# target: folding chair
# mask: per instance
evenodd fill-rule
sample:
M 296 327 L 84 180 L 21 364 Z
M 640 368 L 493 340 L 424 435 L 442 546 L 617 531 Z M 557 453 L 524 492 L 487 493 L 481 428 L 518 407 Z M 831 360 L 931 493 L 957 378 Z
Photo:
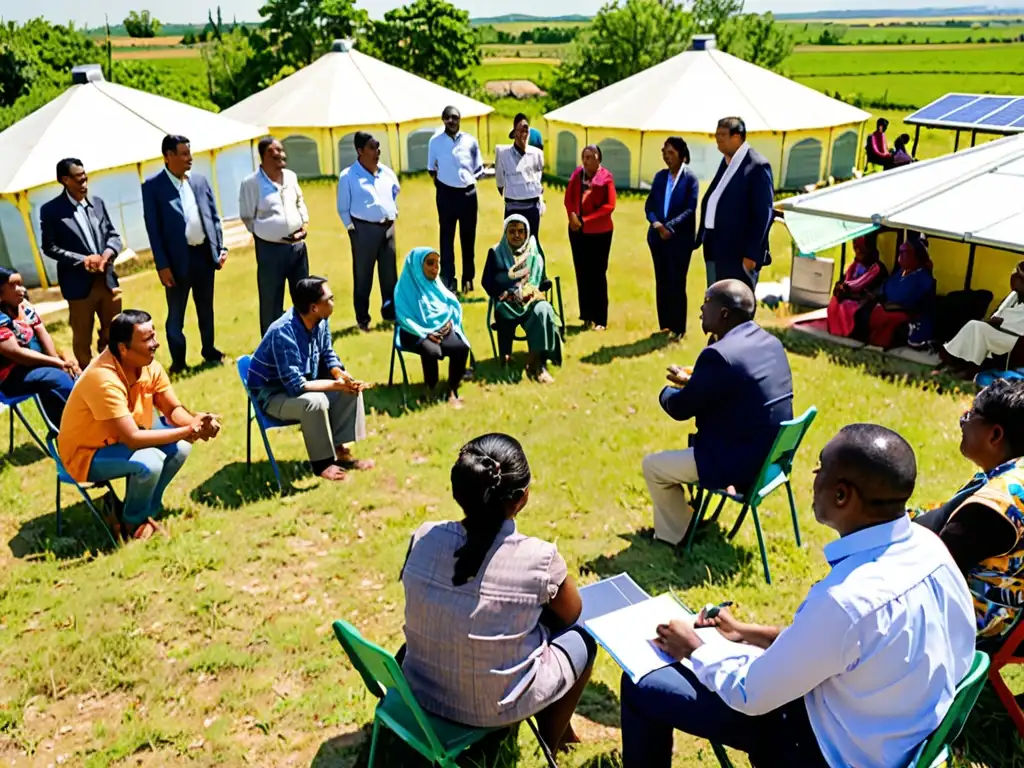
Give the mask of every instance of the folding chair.
M 9 453 L 14 451 L 14 434 L 15 426 L 14 419 L 16 415 L 25 427 L 36 444 L 47 454 L 47 444 L 40 438 L 18 406 L 30 399 L 35 400 L 37 407 L 42 415 L 45 423 L 49 426 L 49 421 L 37 396 L 33 395 L 24 395 L 13 397 L 7 397 L 0 394 L 0 405 L 6 406 L 9 411 Z
M 403 353 L 419 354 L 404 348 L 401 343 L 400 332 L 400 327 L 396 322 L 393 338 L 388 383 L 389 387 L 393 386 L 394 380 L 395 365 L 396 355 L 400 365 L 402 376 L 402 399 L 403 407 L 407 407 L 409 379 Z M 470 370 L 475 366 L 475 359 L 471 348 L 467 364 Z
M 553 299 L 557 299 L 557 313 L 560 325 L 559 326 L 560 334 L 564 344 L 566 333 L 560 277 L 557 276 L 546 281 L 547 285 L 544 291 L 546 300 L 554 306 Z M 495 301 L 492 296 L 488 301 L 487 318 L 487 326 L 494 357 L 498 358 L 499 352 L 496 340 L 497 324 L 494 320 Z M 522 342 L 527 340 L 525 333 L 519 334 L 514 333 L 512 341 L 518 341 Z
M 243 355 L 237 359 L 237 368 L 247 399 L 247 420 L 246 466 L 248 472 L 251 468 L 252 455 L 251 423 L 255 420 L 259 428 L 265 449 L 279 488 L 279 492 L 282 496 L 284 492 L 281 472 L 271 448 L 267 434 L 268 430 L 297 425 L 299 421 L 284 421 L 273 418 L 265 413 L 248 387 L 247 380 L 251 359 L 251 355 Z
M 716 521 L 728 499 L 742 504 L 742 509 L 727 538 L 732 539 L 738 533 L 748 511 L 752 511 L 766 582 L 771 583 L 770 571 L 758 509 L 768 495 L 781 486 L 785 486 L 787 491 L 797 547 L 801 544 L 798 519 L 790 479 L 793 461 L 801 443 L 817 414 L 817 409 L 812 406 L 799 418 L 782 422 L 774 443 L 751 489 L 744 494 L 732 493 L 727 490 L 697 489 L 695 500 L 696 513 L 687 534 L 686 553 L 691 550 L 698 527 L 703 521 L 713 496 L 721 497 L 718 507 L 708 522 Z
M 981 651 L 975 651 L 971 668 L 957 686 L 952 704 L 936 730 L 921 744 L 908 768 L 940 768 L 947 765 L 951 757 L 950 747 L 959 735 L 984 685 L 987 671 L 991 674 L 988 655 Z M 713 750 L 722 768 L 734 768 L 724 748 L 720 744 L 712 743 Z
M 989 678 L 995 691 L 1021 736 L 1024 737 L 1024 713 L 1001 675 L 1001 670 L 1007 666 L 1024 664 L 1024 657 L 1018 652 L 1024 640 L 1024 611 L 1020 611 L 1015 625 L 999 649 L 994 655 L 988 673 Z
M 57 471 L 56 486 L 56 509 L 57 531 L 59 537 L 62 533 L 62 519 L 61 484 L 72 485 L 76 488 L 95 519 L 107 535 L 114 547 L 118 547 L 118 541 L 88 494 L 87 489 L 99 486 L 105 487 L 111 495 L 116 496 L 110 480 L 102 483 L 79 483 L 68 473 L 59 455 L 55 442 L 55 434 L 47 436 L 46 447 L 46 452 L 55 463 Z
M 335 636 L 371 693 L 379 699 L 374 718 L 368 768 L 374 767 L 380 725 L 383 724 L 433 764 L 445 768 L 454 768 L 459 754 L 501 728 L 480 728 L 462 725 L 443 718 L 427 714 L 417 702 L 395 657 L 384 649 L 364 639 L 355 627 L 346 621 L 338 620 L 333 625 Z M 554 759 L 533 722 L 528 721 L 551 768 L 557 768 Z

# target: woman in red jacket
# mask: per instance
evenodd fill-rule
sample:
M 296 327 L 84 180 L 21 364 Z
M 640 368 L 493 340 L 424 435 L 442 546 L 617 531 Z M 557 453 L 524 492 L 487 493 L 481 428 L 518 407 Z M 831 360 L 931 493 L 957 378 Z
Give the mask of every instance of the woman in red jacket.
M 568 217 L 569 238 L 576 275 L 581 319 L 585 327 L 603 331 L 607 325 L 608 303 L 607 271 L 613 232 L 612 214 L 617 203 L 613 175 L 601 165 L 602 153 L 597 145 L 587 145 L 582 152 L 582 163 L 570 177 L 566 190 L 564 202 Z

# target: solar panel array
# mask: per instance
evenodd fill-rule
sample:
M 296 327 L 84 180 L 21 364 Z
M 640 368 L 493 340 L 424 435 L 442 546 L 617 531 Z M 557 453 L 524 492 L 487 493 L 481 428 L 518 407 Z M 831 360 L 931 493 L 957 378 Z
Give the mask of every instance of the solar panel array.
M 974 130 L 1005 134 L 1024 132 L 1024 97 L 1009 96 L 978 95 L 954 93 L 949 94 L 922 108 L 907 118 L 904 123 L 965 130 Z

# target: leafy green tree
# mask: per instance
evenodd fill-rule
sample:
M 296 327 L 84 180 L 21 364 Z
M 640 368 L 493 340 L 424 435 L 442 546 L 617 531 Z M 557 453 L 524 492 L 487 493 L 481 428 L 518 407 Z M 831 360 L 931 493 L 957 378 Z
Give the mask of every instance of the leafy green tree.
M 792 52 L 794 43 L 792 36 L 785 26 L 775 21 L 773 15 L 769 12 L 764 14 L 744 14 L 731 18 L 722 28 L 719 33 L 722 49 L 729 53 L 766 69 L 777 70 Z
M 266 53 L 259 65 L 261 69 L 280 69 L 287 66 L 297 69 L 310 64 L 330 49 L 334 39 L 355 37 L 368 22 L 368 15 L 364 10 L 355 8 L 355 0 L 268 0 L 259 11 L 264 20 L 261 28 L 267 41 Z
M 234 29 L 222 35 L 216 40 L 203 47 L 202 54 L 206 68 L 210 100 L 223 109 L 235 104 L 261 88 L 261 70 L 250 63 L 257 58 L 252 43 L 254 38 L 241 29 Z
M 132 10 L 123 22 L 124 26 L 129 36 L 133 38 L 151 38 L 158 35 L 162 26 L 160 21 L 153 17 L 147 9 L 140 12 Z
M 54 25 L 40 18 L 29 21 L 20 26 L 12 22 L 0 23 L 0 107 L 10 107 L 37 88 L 46 88 L 58 92 L 70 84 L 70 70 L 75 65 L 101 62 L 102 56 L 99 47 L 82 32 L 71 26 Z
M 147 60 L 124 60 L 114 62 L 113 80 L 119 84 L 213 111 L 218 111 L 218 106 L 210 99 L 206 83 L 201 77 L 197 77 L 187 70 L 157 66 Z
M 447 87 L 465 91 L 477 87 L 470 69 L 480 63 L 477 37 L 469 21 L 469 14 L 444 0 L 416 0 L 412 4 L 386 12 L 383 21 L 370 22 L 361 49 L 384 61 Z

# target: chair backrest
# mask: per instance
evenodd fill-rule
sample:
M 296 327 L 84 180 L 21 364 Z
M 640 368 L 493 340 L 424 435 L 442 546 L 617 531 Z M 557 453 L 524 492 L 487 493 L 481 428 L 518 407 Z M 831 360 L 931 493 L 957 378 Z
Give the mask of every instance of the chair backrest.
M 56 436 L 55 434 L 48 434 L 46 437 L 46 444 L 50 457 L 57 465 L 58 472 L 70 476 L 67 472 L 59 455 L 55 440 Z
M 38 394 L 33 396 L 38 411 L 49 433 L 56 434 L 59 432 L 59 427 L 52 423 L 49 416 L 46 411 Z
M 253 395 L 248 386 L 248 375 L 251 362 L 251 355 L 242 355 L 236 360 L 238 374 L 247 397 L 251 404 L 257 421 L 265 430 L 269 427 L 268 421 L 259 403 Z
M 988 655 L 981 651 L 975 651 L 971 668 L 956 688 L 953 702 L 939 726 L 922 744 L 909 768 L 930 768 L 935 761 L 960 734 L 971 711 L 976 702 L 985 683 L 990 662 Z
M 354 626 L 343 620 L 338 620 L 333 623 L 333 629 L 336 637 L 371 693 L 380 698 L 384 696 L 387 690 L 394 690 L 400 697 L 415 719 L 426 738 L 429 746 L 434 753 L 432 759 L 436 762 L 445 757 L 445 752 L 426 715 L 416 700 L 394 655 L 364 638 Z
M 772 447 L 761 469 L 756 482 L 752 485 L 752 490 L 756 491 L 772 480 L 779 471 L 789 475 L 791 471 L 794 458 L 805 435 L 815 419 L 817 412 L 816 407 L 811 406 L 800 417 L 782 422 Z

